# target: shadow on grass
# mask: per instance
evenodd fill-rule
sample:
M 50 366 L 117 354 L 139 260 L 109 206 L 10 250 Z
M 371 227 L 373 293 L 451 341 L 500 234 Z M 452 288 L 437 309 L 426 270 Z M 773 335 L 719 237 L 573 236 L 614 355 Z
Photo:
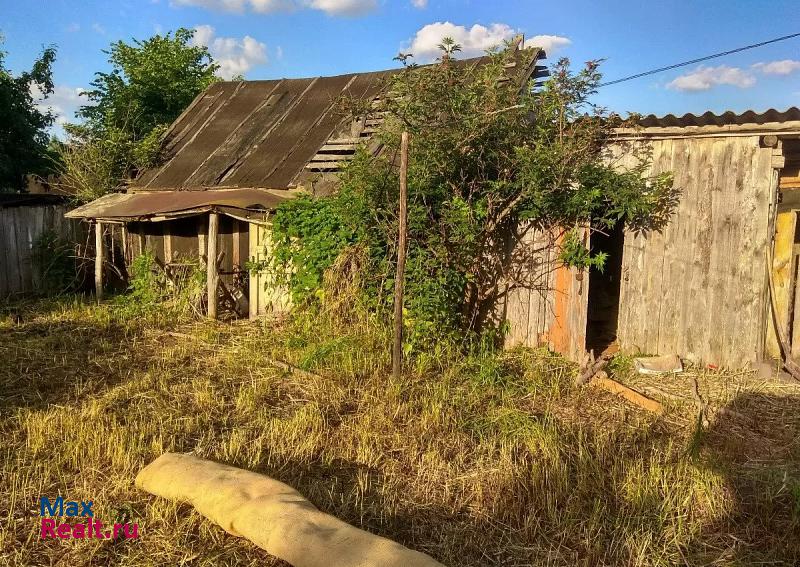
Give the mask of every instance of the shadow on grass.
M 716 535 L 701 542 L 701 554 L 710 554 L 726 564 L 763 564 L 800 565 L 800 395 L 780 395 L 750 392 L 740 394 L 721 411 L 715 422 L 702 436 L 699 447 L 702 462 L 712 470 L 724 477 L 731 496 L 732 505 L 728 514 L 711 522 L 705 532 Z
M 131 341 L 135 334 L 131 329 L 112 323 L 91 320 L 83 321 L 26 321 L 24 314 L 22 320 L 10 328 L 0 331 L 0 356 L 3 360 L 0 370 L 0 413 L 7 415 L 17 408 L 41 409 L 54 404 L 65 405 L 75 400 L 77 396 L 86 396 L 119 383 L 127 376 L 124 366 L 127 362 L 119 359 L 120 345 Z
M 619 447 L 616 462 L 623 467 L 594 467 L 595 478 L 588 482 L 576 478 L 586 472 L 586 463 L 571 463 L 568 473 L 576 477 L 573 494 L 554 487 L 549 504 L 555 508 L 554 515 L 545 516 L 542 492 L 548 485 L 534 485 L 523 476 L 511 480 L 494 499 L 493 511 L 477 513 L 469 505 L 457 510 L 428 501 L 414 507 L 406 503 L 398 507 L 397 486 L 386 488 L 381 470 L 342 460 L 307 463 L 276 459 L 277 464 L 257 470 L 296 488 L 319 508 L 357 526 L 426 553 L 448 565 L 577 565 L 626 564 L 637 559 L 631 547 L 619 546 L 625 539 L 617 539 L 622 529 L 643 541 L 642 565 L 666 565 L 678 563 L 690 565 L 800 565 L 800 397 L 745 393 L 732 400 L 701 438 L 698 451 L 691 460 L 698 470 L 707 469 L 720 477 L 725 487 L 725 507 L 710 510 L 706 521 L 700 520 L 698 533 L 667 549 L 674 526 L 647 512 L 685 494 L 666 486 L 649 487 L 638 497 L 632 497 L 623 478 L 666 446 L 670 441 L 669 431 L 658 422 L 643 430 L 633 444 Z M 594 540 L 585 537 L 590 516 L 600 510 L 607 516 L 605 525 L 594 532 Z M 586 439 L 587 431 L 566 426 L 562 441 Z M 537 455 L 520 453 L 518 459 L 535 468 Z M 574 538 L 564 533 L 572 527 L 585 533 Z M 599 442 L 588 432 L 589 446 Z M 585 514 L 587 524 L 581 525 L 580 514 Z

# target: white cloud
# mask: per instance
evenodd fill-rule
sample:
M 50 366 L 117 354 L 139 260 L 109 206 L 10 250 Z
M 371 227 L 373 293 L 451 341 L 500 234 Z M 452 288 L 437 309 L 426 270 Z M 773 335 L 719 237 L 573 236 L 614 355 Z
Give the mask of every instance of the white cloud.
M 314 9 L 320 10 L 330 15 L 334 15 L 355 16 L 364 14 L 370 12 L 376 8 L 376 0 L 311 0 L 309 6 Z
M 66 27 L 66 31 L 70 33 L 74 33 L 79 31 L 80 29 L 80 24 L 76 22 L 72 22 Z
M 434 60 L 440 54 L 439 45 L 444 37 L 449 37 L 462 47 L 461 56 L 466 57 L 471 57 L 483 55 L 487 49 L 502 45 L 504 41 L 510 40 L 521 32 L 505 24 L 495 23 L 485 26 L 476 24 L 469 28 L 449 22 L 436 22 L 425 26 L 418 30 L 408 46 L 404 51 L 410 51 L 419 62 Z M 541 47 L 547 50 L 552 50 L 569 45 L 571 41 L 565 37 L 550 35 L 539 35 L 526 40 L 525 45 Z
M 259 13 L 271 13 L 281 11 L 289 11 L 303 9 L 312 9 L 321 11 L 329 15 L 342 16 L 355 16 L 364 14 L 373 10 L 377 7 L 377 0 L 173 0 L 173 5 L 179 5 L 199 7 L 217 11 L 241 13 L 247 11 L 251 11 Z
M 705 91 L 719 85 L 731 85 L 740 88 L 749 88 L 756 83 L 755 77 L 739 68 L 725 65 L 710 67 L 701 65 L 693 71 L 677 77 L 666 85 L 669 89 L 694 92 L 699 91 Z
M 216 36 L 215 29 L 209 25 L 195 26 L 195 33 L 191 44 L 206 46 L 214 59 L 220 66 L 219 75 L 226 80 L 239 75 L 243 75 L 255 66 L 264 64 L 268 61 L 266 45 L 247 35 L 242 38 Z
M 297 8 L 294 0 L 246 0 L 240 3 L 243 5 L 236 11 L 244 11 L 249 6 L 254 12 L 263 13 L 271 13 L 281 11 L 291 11 Z
M 64 132 L 61 129 L 64 124 L 75 121 L 75 113 L 81 106 L 85 106 L 89 104 L 87 98 L 81 95 L 86 89 L 61 85 L 54 86 L 54 92 L 50 94 L 47 98 L 42 97 L 42 93 L 36 85 L 32 85 L 30 93 L 36 102 L 36 108 L 43 112 L 51 111 L 55 117 L 55 126 L 54 130 L 60 134 Z
M 103 26 L 96 22 L 92 24 L 91 29 L 97 33 L 101 35 L 105 35 L 106 34 L 106 30 Z
M 275 51 L 275 55 L 276 59 L 280 60 L 283 59 L 283 55 L 284 55 L 283 49 L 281 46 L 277 46 Z
M 568 46 L 572 43 L 570 39 L 566 37 L 554 35 L 537 35 L 525 40 L 525 47 L 538 47 L 544 49 L 547 54 L 549 55 L 563 48 Z
M 416 8 L 421 9 L 427 8 L 428 0 L 411 0 L 412 5 Z
M 241 12 L 245 9 L 246 0 L 173 0 L 173 5 L 178 5 L 199 7 L 213 10 L 231 12 Z
M 502 44 L 506 40 L 514 36 L 516 32 L 506 24 L 492 24 L 488 27 L 478 24 L 474 25 L 469 29 L 464 26 L 456 25 L 450 22 L 438 22 L 426 25 L 416 32 L 409 49 L 417 60 L 432 60 L 440 54 L 438 46 L 446 36 L 452 39 L 461 46 L 463 56 L 468 57 L 484 54 L 485 50 Z
M 788 59 L 765 63 L 761 62 L 751 66 L 764 74 L 769 75 L 788 75 L 796 71 L 800 70 L 800 61 Z

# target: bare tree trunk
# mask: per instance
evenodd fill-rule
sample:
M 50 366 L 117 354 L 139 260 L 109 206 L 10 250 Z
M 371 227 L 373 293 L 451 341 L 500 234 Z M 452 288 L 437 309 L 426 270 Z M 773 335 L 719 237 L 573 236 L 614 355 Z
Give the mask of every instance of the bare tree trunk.
M 398 255 L 396 270 L 394 305 L 394 340 L 392 358 L 393 376 L 398 379 L 401 375 L 402 365 L 403 311 L 404 277 L 406 254 L 407 226 L 407 186 L 408 152 L 409 137 L 407 132 L 402 132 L 401 144 L 400 179 Z

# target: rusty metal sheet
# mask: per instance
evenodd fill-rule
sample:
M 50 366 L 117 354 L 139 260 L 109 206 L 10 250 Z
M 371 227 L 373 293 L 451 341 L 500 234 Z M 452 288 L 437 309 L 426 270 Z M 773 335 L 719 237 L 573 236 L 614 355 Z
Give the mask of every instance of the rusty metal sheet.
M 204 191 L 158 191 L 109 194 L 69 212 L 65 216 L 69 218 L 130 220 L 161 216 L 166 217 L 200 213 L 212 210 L 223 212 L 229 209 L 242 212 L 273 211 L 279 204 L 294 197 L 296 193 L 283 190 L 249 189 L 219 189 Z

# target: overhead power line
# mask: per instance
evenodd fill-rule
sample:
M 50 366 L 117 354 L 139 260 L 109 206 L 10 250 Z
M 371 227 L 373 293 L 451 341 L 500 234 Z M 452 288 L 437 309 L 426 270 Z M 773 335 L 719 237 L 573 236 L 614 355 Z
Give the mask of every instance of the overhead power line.
M 599 87 L 616 84 L 638 78 L 651 75 L 665 71 L 690 65 L 755 48 L 797 37 L 800 37 L 800 32 L 772 39 L 758 43 L 726 51 L 679 63 L 651 70 L 600 84 Z

